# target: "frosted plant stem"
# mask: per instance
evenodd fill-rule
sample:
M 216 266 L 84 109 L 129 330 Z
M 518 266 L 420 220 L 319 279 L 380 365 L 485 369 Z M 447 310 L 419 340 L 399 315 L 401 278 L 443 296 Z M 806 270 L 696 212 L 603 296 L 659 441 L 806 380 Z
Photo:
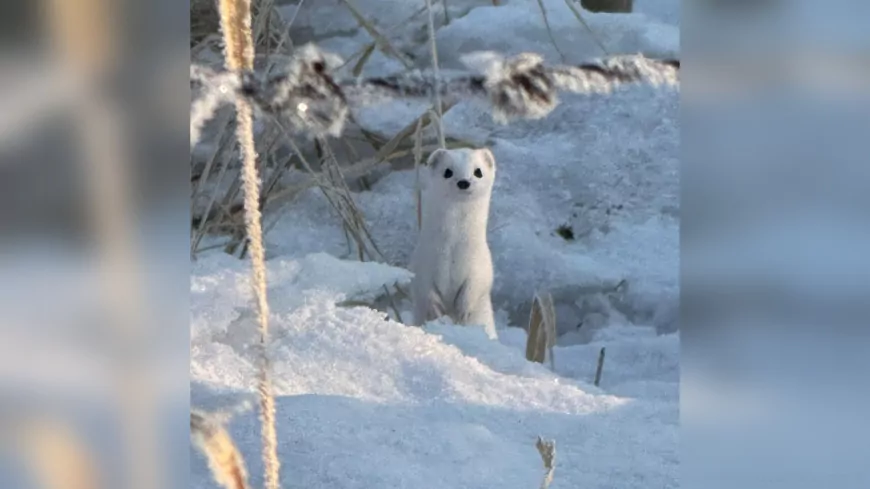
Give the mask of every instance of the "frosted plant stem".
M 247 471 L 243 456 L 217 416 L 209 415 L 193 410 L 190 414 L 190 432 L 192 441 L 206 458 L 214 481 L 224 489 L 249 489 Z
M 414 157 L 415 181 L 415 194 L 417 217 L 417 229 L 419 233 L 422 226 L 422 191 L 420 177 L 420 165 L 422 161 L 422 141 L 423 119 L 419 118 L 417 124 L 417 126 L 415 131 L 413 157 Z
M 252 266 L 252 286 L 257 308 L 257 317 L 260 331 L 259 354 L 259 366 L 257 388 L 259 398 L 262 435 L 262 454 L 266 489 L 279 489 L 279 481 L 280 463 L 277 453 L 277 437 L 275 423 L 275 405 L 270 374 L 270 363 L 267 354 L 269 309 L 267 298 L 265 255 L 262 237 L 261 214 L 259 207 L 260 195 L 260 183 L 256 166 L 256 153 L 253 131 L 253 108 L 250 101 L 243 97 L 236 97 L 237 136 L 242 156 L 242 167 L 241 176 L 244 193 L 244 217 L 246 233 L 250 242 L 249 247 Z M 228 70 L 235 72 L 253 69 L 254 51 L 251 27 L 251 0 L 220 0 L 219 5 L 221 21 L 221 29 L 225 46 L 225 62 Z
M 246 142 L 241 144 L 243 156 L 242 178 L 244 193 L 244 216 L 246 232 L 249 239 L 249 248 L 252 266 L 252 281 L 257 308 L 260 336 L 259 349 L 260 363 L 257 388 L 260 402 L 266 489 L 279 489 L 278 476 L 280 465 L 277 454 L 277 437 L 275 425 L 275 406 L 270 375 L 270 364 L 267 353 L 269 308 L 267 297 L 265 258 L 265 252 L 262 239 L 261 214 L 259 209 L 260 193 L 259 188 L 260 182 L 256 167 L 256 155 L 253 139 L 253 124 L 252 109 L 246 101 L 238 100 L 237 105 L 238 128 L 237 132 L 240 142 L 246 137 Z
M 442 119 L 443 115 L 442 110 L 440 88 L 440 75 L 437 51 L 435 30 L 434 23 L 434 13 L 432 7 L 432 0 L 426 0 L 428 12 L 428 24 L 433 68 L 434 82 L 434 101 L 436 113 L 436 121 L 439 138 L 439 143 L 441 148 L 446 148 L 446 139 L 444 133 Z
M 577 9 L 572 3 L 573 0 L 565 0 L 565 3 L 573 13 L 575 17 L 584 27 L 588 31 L 590 35 L 605 55 L 609 56 L 610 54 L 601 41 L 598 36 L 595 32 L 589 25 L 584 18 Z

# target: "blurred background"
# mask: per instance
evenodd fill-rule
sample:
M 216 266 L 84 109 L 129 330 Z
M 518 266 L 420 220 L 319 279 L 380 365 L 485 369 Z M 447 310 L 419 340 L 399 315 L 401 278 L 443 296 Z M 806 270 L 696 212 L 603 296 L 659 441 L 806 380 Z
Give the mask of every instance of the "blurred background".
M 681 323 L 683 328 L 681 400 L 683 485 L 688 488 L 763 487 L 768 488 L 865 487 L 870 481 L 870 467 L 861 462 L 870 430 L 866 414 L 870 397 L 868 343 L 870 275 L 868 209 L 870 194 L 868 59 L 870 6 L 865 2 L 770 1 L 750 2 L 684 2 L 681 205 L 684 212 L 681 233 Z
M 0 8 L 0 249 L 0 435 L 4 463 L 0 465 L 0 487 L 182 487 L 186 486 L 188 425 L 187 324 L 188 224 L 181 201 L 187 197 L 187 107 L 188 9 L 186 3 L 160 0 L 148 3 L 107 0 L 42 0 L 33 2 L 3 2 Z

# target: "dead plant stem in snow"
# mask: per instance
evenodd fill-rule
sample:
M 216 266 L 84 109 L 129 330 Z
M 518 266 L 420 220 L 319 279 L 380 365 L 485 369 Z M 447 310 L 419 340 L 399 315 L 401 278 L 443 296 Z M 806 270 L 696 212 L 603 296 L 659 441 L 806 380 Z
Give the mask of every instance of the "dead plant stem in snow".
M 262 431 L 262 454 L 264 466 L 265 489 L 278 489 L 280 465 L 277 453 L 277 438 L 275 424 L 275 408 L 270 375 L 270 368 L 267 351 L 269 310 L 266 289 L 265 253 L 262 238 L 259 179 L 256 166 L 256 154 L 253 131 L 253 109 L 249 101 L 236 96 L 237 135 L 243 160 L 241 177 L 244 190 L 245 227 L 250 244 L 250 253 L 252 265 L 252 283 L 260 330 L 260 366 L 258 376 L 258 390 Z M 251 0 L 219 0 L 222 33 L 225 47 L 225 61 L 227 69 L 236 72 L 253 70 L 254 46 L 251 28 Z
M 436 122 L 439 139 L 440 148 L 446 148 L 446 140 L 443 128 L 442 117 L 443 115 L 442 110 L 440 90 L 440 76 L 436 42 L 436 36 L 434 24 L 434 13 L 432 9 L 432 0 L 426 0 L 428 13 L 428 18 L 429 40 L 431 51 L 433 70 L 433 74 L 435 78 L 434 100 L 436 115 Z

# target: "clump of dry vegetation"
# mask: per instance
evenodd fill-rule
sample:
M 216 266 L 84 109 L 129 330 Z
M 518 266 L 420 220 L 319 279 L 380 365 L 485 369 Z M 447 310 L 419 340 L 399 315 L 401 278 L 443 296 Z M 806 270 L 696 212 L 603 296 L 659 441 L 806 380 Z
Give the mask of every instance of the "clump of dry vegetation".
M 548 489 L 554 477 L 556 452 L 555 441 L 551 440 L 545 440 L 539 436 L 536 442 L 536 447 L 542 459 L 546 471 L 540 487 L 540 489 Z
M 260 180 L 257 167 L 257 152 L 255 147 L 253 113 L 254 108 L 248 100 L 237 96 L 235 103 L 236 134 L 242 162 L 240 179 L 243 190 L 243 219 L 245 235 L 249 244 L 252 270 L 252 283 L 260 332 L 257 389 L 259 400 L 265 485 L 266 489 L 278 489 L 280 485 L 280 460 L 277 453 L 277 437 L 275 415 L 275 406 L 267 347 L 269 339 L 269 306 L 267 296 L 265 253 L 262 234 L 262 219 L 260 201 Z M 251 0 L 219 0 L 220 25 L 224 48 L 224 60 L 227 70 L 233 71 L 254 70 L 255 38 L 252 31 Z M 218 459 L 210 458 L 214 473 L 215 463 L 224 463 L 228 455 L 231 462 L 241 459 L 229 442 L 228 453 L 220 453 L 224 458 Z M 261 2 L 260 18 L 266 17 L 266 26 L 271 15 L 271 2 L 267 0 Z M 244 473 L 237 470 L 231 474 L 238 487 L 242 487 Z
M 556 314 L 552 295 L 547 292 L 539 292 L 533 298 L 528 329 L 528 334 L 526 350 L 526 358 L 530 361 L 543 364 L 548 355 L 552 366 L 554 362 L 553 349 L 556 338 Z
M 215 417 L 194 410 L 190 415 L 190 426 L 191 438 L 195 445 L 206 458 L 213 478 L 222 487 L 226 489 L 248 489 L 248 476 L 244 458 L 223 425 Z

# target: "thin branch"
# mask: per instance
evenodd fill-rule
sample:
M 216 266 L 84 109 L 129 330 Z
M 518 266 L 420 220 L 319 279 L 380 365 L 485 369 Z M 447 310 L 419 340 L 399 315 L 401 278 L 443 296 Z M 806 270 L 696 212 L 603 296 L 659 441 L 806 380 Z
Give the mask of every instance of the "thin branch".
M 551 42 L 558 53 L 562 62 L 565 63 L 566 61 L 566 57 L 559 47 L 553 35 L 546 10 L 544 5 L 543 0 L 537 0 L 538 5 L 542 15 L 546 29 Z
M 220 422 L 216 419 L 201 412 L 193 411 L 190 415 L 190 434 L 193 442 L 206 458 L 213 478 L 222 487 L 226 489 L 248 489 L 248 476 L 244 459 L 234 442 Z
M 596 371 L 594 380 L 594 384 L 597 388 L 599 386 L 603 370 L 604 363 L 605 357 L 605 347 L 601 347 L 598 358 Z
M 367 19 L 351 0 L 341 0 L 345 5 L 357 21 L 375 41 L 380 49 L 386 54 L 395 58 L 401 62 L 405 67 L 409 69 L 413 67 L 413 62 L 405 55 L 393 46 L 385 36 L 379 32 L 377 28 Z
M 609 55 L 610 54 L 598 37 L 596 33 L 592 29 L 580 13 L 573 4 L 573 0 L 564 0 L 566 4 L 572 12 L 577 20 L 580 22 L 589 33 L 590 35 L 605 55 Z
M 257 388 L 259 399 L 262 430 L 262 453 L 266 489 L 279 489 L 280 462 L 277 452 L 277 439 L 275 415 L 275 404 L 270 373 L 270 364 L 267 351 L 269 320 L 269 307 L 267 296 L 265 254 L 262 238 L 262 218 L 259 206 L 260 198 L 260 182 L 256 166 L 257 156 L 253 133 L 253 104 L 249 98 L 235 97 L 237 127 L 237 135 L 242 157 L 242 179 L 244 190 L 245 229 L 250 243 L 253 294 L 257 305 L 257 317 L 260 329 L 258 383 Z M 225 64 L 231 72 L 249 72 L 253 70 L 254 50 L 250 0 L 219 0 L 219 8 L 225 51 Z M 271 8 L 271 3 L 265 2 L 266 8 Z M 244 81 L 241 77 L 237 79 L 240 85 Z
M 436 34 L 434 24 L 434 13 L 432 7 L 432 0 L 426 0 L 428 15 L 428 19 L 429 41 L 432 59 L 432 65 L 434 77 L 434 87 L 433 94 L 436 117 L 436 124 L 441 148 L 446 148 L 446 143 L 442 120 L 443 113 L 442 112 L 440 88 L 440 75 L 437 50 L 436 41 Z

